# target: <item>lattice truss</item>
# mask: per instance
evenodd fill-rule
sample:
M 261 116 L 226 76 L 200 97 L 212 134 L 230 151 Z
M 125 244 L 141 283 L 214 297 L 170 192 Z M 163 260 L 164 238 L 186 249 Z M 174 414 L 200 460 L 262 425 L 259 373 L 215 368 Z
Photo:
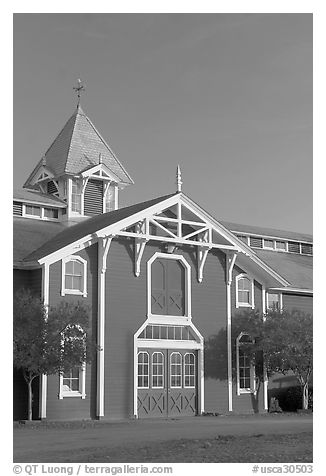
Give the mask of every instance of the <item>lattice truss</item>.
M 226 252 L 235 251 L 239 251 L 238 247 L 224 237 L 207 221 L 198 217 L 196 214 L 180 203 L 178 203 L 160 212 L 146 217 L 134 224 L 123 229 L 115 234 L 121 236 L 134 238 L 134 271 L 136 276 L 140 276 L 140 267 L 141 261 L 146 244 L 149 240 L 164 242 L 166 245 L 167 252 L 171 253 L 178 247 L 186 245 L 196 248 L 197 262 L 197 277 L 199 282 L 202 282 L 203 276 L 203 271 L 208 252 L 212 249 L 220 249 Z

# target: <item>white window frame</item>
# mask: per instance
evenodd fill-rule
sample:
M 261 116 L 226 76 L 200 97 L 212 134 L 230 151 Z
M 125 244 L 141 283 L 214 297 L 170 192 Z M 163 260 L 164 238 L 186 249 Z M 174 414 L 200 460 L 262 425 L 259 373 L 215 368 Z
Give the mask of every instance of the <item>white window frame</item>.
M 151 358 L 151 388 L 154 389 L 160 389 L 164 388 L 165 370 L 165 362 L 164 355 L 162 352 L 158 351 L 157 352 L 153 352 Z M 162 373 L 160 374 L 154 374 L 153 368 L 154 364 L 162 367 Z M 162 377 L 162 386 L 160 386 L 154 385 L 154 377 Z M 154 355 L 161 355 L 162 359 L 162 363 L 154 363 L 154 358 L 153 360 Z
M 146 351 L 140 350 L 142 351 L 138 351 L 137 356 L 137 388 L 140 389 L 149 389 L 150 377 L 150 357 L 148 352 Z M 138 379 L 139 379 L 138 365 L 146 365 L 143 363 L 139 364 L 139 356 L 140 354 L 144 354 L 147 355 L 147 364 L 148 370 L 147 375 L 148 385 L 146 386 L 140 386 L 138 385 L 139 381 Z M 144 377 L 145 373 L 140 376 Z
M 22 202 L 22 217 L 34 219 L 39 220 L 49 221 L 58 222 L 60 216 L 59 209 L 55 207 L 39 205 L 40 204 L 26 203 Z M 56 210 L 58 211 L 58 218 L 49 218 L 44 216 L 44 208 Z M 40 208 L 40 215 L 34 215 L 28 214 L 26 211 L 26 207 L 29 206 Z
M 62 399 L 68 397 L 75 397 L 83 399 L 87 398 L 86 397 L 86 365 L 85 363 L 80 367 L 79 372 L 79 390 L 77 391 L 68 391 L 63 389 L 63 381 L 64 377 L 62 372 L 59 375 L 59 399 Z
M 157 252 L 147 261 L 147 317 L 149 323 L 183 325 L 187 322 L 191 322 L 191 267 L 184 257 L 180 255 Z M 151 267 L 155 260 L 160 259 L 172 259 L 180 262 L 185 267 L 185 313 L 183 316 L 163 315 L 152 314 L 151 303 L 151 284 L 152 278 Z
M 184 388 L 196 388 L 196 354 L 193 352 L 188 352 L 184 354 L 183 359 L 183 374 Z M 193 369 L 194 367 L 194 375 L 186 374 L 186 358 L 187 355 L 192 355 L 194 358 Z M 186 377 L 193 377 L 194 379 L 194 385 L 186 385 Z M 188 365 L 193 365 L 191 364 L 187 364 Z
M 269 294 L 273 294 L 278 295 L 279 297 L 279 310 L 282 311 L 283 309 L 283 296 L 281 292 L 275 292 L 271 291 L 270 293 L 268 291 L 266 294 L 266 304 L 267 310 L 271 310 L 273 309 L 269 307 Z
M 247 343 L 242 343 L 241 344 L 240 339 L 245 335 L 249 336 L 252 339 L 250 335 L 249 334 L 245 332 L 241 332 L 237 338 L 236 341 L 236 360 L 237 382 L 237 395 L 248 394 L 255 394 L 256 392 L 255 366 L 252 363 L 250 366 L 250 388 L 240 388 L 240 377 L 239 356 L 239 351 L 241 346 L 245 346 L 246 344 Z
M 254 297 L 254 279 L 246 273 L 242 273 L 238 275 L 237 274 L 235 282 L 236 302 L 236 308 L 243 307 L 245 307 L 253 309 L 255 308 Z M 250 302 L 246 303 L 239 301 L 239 280 L 243 278 L 247 278 L 250 282 Z
M 173 352 L 170 354 L 169 365 L 169 378 L 170 376 L 169 388 L 173 389 L 178 388 L 182 388 L 183 378 L 183 361 L 182 356 L 180 352 Z M 177 365 L 179 366 L 181 370 L 181 374 L 180 375 L 176 374 L 172 374 L 171 367 L 173 365 Z M 175 355 L 175 354 L 180 356 L 181 362 L 177 364 L 173 363 L 172 365 L 172 356 Z M 172 377 L 180 377 L 180 385 L 175 386 L 173 385 L 172 384 Z
M 61 291 L 61 295 L 64 296 L 68 294 L 71 295 L 79 295 L 87 298 L 87 261 L 81 257 L 76 255 L 71 255 L 62 259 L 62 268 Z M 66 264 L 71 261 L 77 261 L 83 265 L 83 280 L 82 278 L 83 285 L 83 289 L 82 291 L 75 289 L 66 289 L 65 284 Z
M 263 249 L 271 250 L 275 250 L 275 240 L 271 238 L 264 238 L 263 241 Z M 272 246 L 268 246 L 266 245 L 266 241 L 270 241 L 272 242 Z

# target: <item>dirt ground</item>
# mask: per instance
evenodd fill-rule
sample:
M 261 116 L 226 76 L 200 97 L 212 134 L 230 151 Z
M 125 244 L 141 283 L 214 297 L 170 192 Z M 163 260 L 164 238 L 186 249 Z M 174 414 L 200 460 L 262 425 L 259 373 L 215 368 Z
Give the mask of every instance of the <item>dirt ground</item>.
M 151 420 L 115 422 L 81 422 L 41 423 L 18 425 L 14 428 L 14 462 L 74 463 L 159 462 L 181 463 L 192 462 L 209 462 L 213 463 L 224 462 L 312 462 L 312 415 L 282 415 L 259 415 L 223 417 L 201 417 L 170 420 Z

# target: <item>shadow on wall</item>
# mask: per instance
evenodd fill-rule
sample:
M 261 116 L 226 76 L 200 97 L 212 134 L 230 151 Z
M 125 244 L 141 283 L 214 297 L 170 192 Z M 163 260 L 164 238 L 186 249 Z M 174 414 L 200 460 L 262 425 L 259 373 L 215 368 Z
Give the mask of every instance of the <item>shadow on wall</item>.
M 204 347 L 204 377 L 214 379 L 212 380 L 227 381 L 228 379 L 228 375 L 227 371 L 228 365 L 227 340 L 227 334 L 226 329 L 221 329 L 217 335 L 213 335 L 206 339 Z M 257 391 L 255 394 L 251 393 L 251 406 L 254 413 L 259 413 L 259 399 L 263 373 L 262 360 L 261 354 L 256 355 L 256 360 L 255 365 L 257 380 L 256 385 Z M 233 338 L 232 353 L 232 367 L 233 385 L 236 385 L 236 377 L 237 373 L 236 362 L 236 346 Z
M 210 336 L 205 342 L 204 351 L 204 374 L 205 378 L 211 378 L 215 380 L 226 381 L 228 377 L 227 372 L 228 363 L 227 356 L 227 334 L 225 329 L 221 329 L 217 335 Z

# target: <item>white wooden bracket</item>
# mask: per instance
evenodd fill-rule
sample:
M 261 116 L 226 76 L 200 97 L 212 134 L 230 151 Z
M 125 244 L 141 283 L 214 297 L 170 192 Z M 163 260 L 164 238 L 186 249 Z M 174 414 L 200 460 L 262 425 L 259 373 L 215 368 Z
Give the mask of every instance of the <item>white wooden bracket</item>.
M 197 251 L 197 278 L 199 283 L 201 283 L 203 279 L 203 271 L 206 260 L 208 253 L 211 248 L 209 247 L 203 247 L 199 248 L 198 246 Z
M 103 273 L 106 271 L 107 267 L 107 257 L 108 253 L 112 240 L 113 239 L 115 235 L 110 235 L 105 238 L 103 238 L 101 261 L 101 272 Z
M 140 273 L 140 269 L 141 261 L 146 244 L 148 240 L 146 237 L 137 237 L 136 235 L 135 240 L 134 265 L 134 273 L 136 277 L 139 277 Z M 136 232 L 140 234 L 146 233 L 146 228 L 148 227 L 148 223 L 147 220 L 136 224 Z
M 232 282 L 232 277 L 233 269 L 237 255 L 237 252 L 232 253 L 228 252 L 226 252 L 226 281 L 229 286 Z

